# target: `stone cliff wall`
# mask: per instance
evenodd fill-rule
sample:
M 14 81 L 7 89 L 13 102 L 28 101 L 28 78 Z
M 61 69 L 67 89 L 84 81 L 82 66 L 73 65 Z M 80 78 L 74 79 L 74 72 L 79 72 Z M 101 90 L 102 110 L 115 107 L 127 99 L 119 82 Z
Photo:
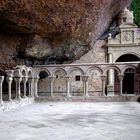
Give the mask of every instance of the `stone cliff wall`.
M 69 63 L 74 61 L 78 59 L 92 48 L 92 44 L 107 30 L 113 18 L 126 6 L 130 4 L 131 0 L 120 0 L 122 1 L 114 0 L 56 0 L 55 1 L 49 0 L 1 0 L 0 3 L 0 67 L 1 71 L 6 68 L 9 68 L 17 64 L 24 64 L 31 65 L 36 64 Z

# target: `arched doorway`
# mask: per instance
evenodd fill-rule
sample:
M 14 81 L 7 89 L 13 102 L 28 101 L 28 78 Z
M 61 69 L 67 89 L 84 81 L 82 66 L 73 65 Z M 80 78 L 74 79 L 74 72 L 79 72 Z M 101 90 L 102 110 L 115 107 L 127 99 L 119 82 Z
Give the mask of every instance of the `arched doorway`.
M 135 71 L 135 70 L 131 68 L 129 68 L 125 70 L 124 74 L 123 85 L 123 90 L 122 88 L 123 91 L 122 92 L 126 94 L 134 94 L 135 90 L 135 84 L 136 86 L 134 77 Z
M 129 68 L 125 70 L 124 74 L 123 83 L 123 87 L 122 92 L 125 94 L 135 94 L 133 93 L 137 92 L 137 81 L 135 79 L 135 70 L 131 68 Z M 125 54 L 121 56 L 115 61 L 118 62 L 129 62 L 140 61 L 140 58 L 137 56 L 133 54 Z M 115 86 L 117 83 L 117 81 L 115 81 Z M 116 75 L 115 76 L 116 78 Z
M 41 96 L 50 96 L 50 84 L 48 78 L 49 74 L 45 71 L 40 71 L 39 75 L 38 88 L 38 95 Z

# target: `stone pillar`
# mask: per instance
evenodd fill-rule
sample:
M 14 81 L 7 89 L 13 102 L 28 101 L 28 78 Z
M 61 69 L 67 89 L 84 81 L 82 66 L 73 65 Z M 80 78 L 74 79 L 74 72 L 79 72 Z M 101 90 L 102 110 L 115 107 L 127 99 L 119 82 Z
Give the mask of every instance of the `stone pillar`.
M 70 92 L 70 87 L 68 86 L 70 86 L 69 82 L 70 80 L 70 76 L 66 76 L 65 79 L 66 77 L 66 86 L 67 96 L 70 97 L 71 97 Z
M 114 95 L 114 69 L 110 69 L 108 73 L 108 83 L 107 87 L 108 95 Z M 108 61 L 109 63 L 113 63 L 113 57 L 112 53 L 109 53 L 108 56 Z M 112 92 L 109 92 L 110 91 Z
M 28 97 L 26 95 L 27 87 L 26 89 L 26 84 L 28 80 L 28 78 L 27 77 L 23 77 L 22 79 L 24 86 L 24 98 Z
M 17 76 L 15 77 L 14 78 L 14 79 L 16 83 L 16 99 L 21 99 L 21 93 L 20 84 L 22 80 L 22 78 L 18 76 Z
M 105 83 L 107 75 L 106 77 L 106 75 L 102 75 L 101 77 L 102 83 L 102 95 L 105 96 Z
M 53 87 L 54 77 L 52 76 L 47 77 L 49 78 L 50 84 L 50 91 L 51 97 L 54 97 L 53 91 Z
M 0 76 L 0 104 L 4 103 L 3 102 L 2 95 L 2 89 L 4 78 L 4 76 Z
M 11 95 L 11 84 L 13 80 L 13 76 L 11 75 L 12 76 L 8 75 L 7 79 L 6 79 L 8 83 L 8 100 L 11 101 L 12 101 L 11 98 L 12 100 Z
M 35 78 L 34 76 L 34 96 L 38 98 L 39 97 L 38 94 L 38 86 L 37 86 L 39 78 L 37 75 Z
M 124 76 L 125 75 L 121 74 L 119 75 L 118 75 L 120 82 L 120 95 L 124 94 L 123 93 L 123 80 Z M 129 85 L 128 84 L 128 86 L 129 86 Z
M 88 78 L 89 76 L 84 75 L 83 77 L 82 75 L 83 87 L 84 96 L 88 96 L 86 97 L 90 96 L 88 94 Z
M 33 77 L 29 77 L 28 79 L 29 87 L 29 96 L 33 96 L 33 89 L 32 91 L 33 87 Z

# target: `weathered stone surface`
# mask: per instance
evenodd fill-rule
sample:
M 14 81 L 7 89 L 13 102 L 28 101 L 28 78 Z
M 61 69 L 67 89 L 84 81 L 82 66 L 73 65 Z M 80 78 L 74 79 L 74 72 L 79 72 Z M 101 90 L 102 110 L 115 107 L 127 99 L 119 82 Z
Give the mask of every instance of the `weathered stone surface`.
M 27 57 L 31 57 L 39 59 L 41 59 L 48 56 L 52 55 L 53 51 L 52 53 L 52 49 L 50 45 L 47 41 L 47 40 L 44 39 L 39 36 L 36 35 L 35 37 L 28 42 L 27 47 L 25 51 L 25 56 Z
M 68 0 L 58 0 L 54 1 L 50 0 L 46 1 L 47 0 L 0 0 L 0 29 L 1 33 L 4 33 L 4 40 L 1 40 L 1 44 L 5 46 L 0 48 L 2 53 L 1 56 L 1 62 L 4 61 L 5 65 L 23 64 L 27 64 L 29 65 L 34 64 L 38 64 L 59 63 L 70 62 L 80 58 L 81 56 L 89 51 L 92 44 L 101 36 L 103 32 L 107 30 L 112 19 L 126 6 L 130 4 L 131 0 L 124 0 L 120 1 L 114 0 L 80 0 L 76 1 Z M 30 40 L 32 39 L 34 35 L 38 35 L 43 39 L 40 39 L 40 43 L 33 42 L 32 46 L 29 45 Z M 9 58 L 12 62 L 7 61 L 7 55 L 4 54 L 10 48 L 15 51 L 10 52 Z M 12 37 L 10 39 L 11 43 L 8 45 L 7 40 L 9 43 L 9 33 Z M 16 40 L 12 38 L 19 38 Z

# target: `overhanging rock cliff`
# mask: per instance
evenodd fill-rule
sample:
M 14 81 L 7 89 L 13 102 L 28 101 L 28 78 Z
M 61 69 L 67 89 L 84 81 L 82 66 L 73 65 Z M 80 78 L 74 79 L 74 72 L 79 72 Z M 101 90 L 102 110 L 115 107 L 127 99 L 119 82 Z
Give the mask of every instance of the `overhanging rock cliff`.
M 131 3 L 131 0 L 120 0 L 122 1 L 114 0 L 54 0 L 56 1 L 50 0 L 1 0 L 0 3 L 0 64 L 1 70 L 11 67 L 18 64 L 25 64 L 29 65 L 36 64 L 62 63 L 71 62 L 79 58 L 90 50 L 91 46 L 108 28 L 113 18 L 122 10 Z

